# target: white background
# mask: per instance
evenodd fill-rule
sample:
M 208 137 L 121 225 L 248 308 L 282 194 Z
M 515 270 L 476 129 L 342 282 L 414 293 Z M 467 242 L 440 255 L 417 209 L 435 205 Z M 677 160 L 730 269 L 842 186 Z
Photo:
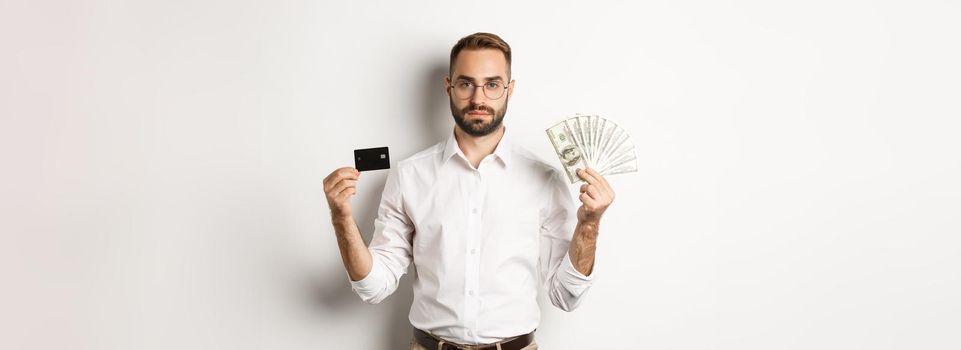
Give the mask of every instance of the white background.
M 497 32 L 513 46 L 516 89 L 505 121 L 522 143 L 547 161 L 557 162 L 542 130 L 575 112 L 596 113 L 619 122 L 633 134 L 641 171 L 609 178 L 618 195 L 604 219 L 597 256 L 595 285 L 580 309 L 565 314 L 542 299 L 543 320 L 537 335 L 543 349 L 597 349 L 603 346 L 634 349 L 948 349 L 961 347 L 961 185 L 959 4 L 951 1 L 688 1 L 540 3 L 490 1 L 462 3 L 271 1 L 3 1 L 0 11 L 0 349 L 404 349 L 411 335 L 407 316 L 411 295 L 409 277 L 383 305 L 366 305 L 350 291 L 329 220 L 320 180 L 336 167 L 352 165 L 352 149 L 389 145 L 394 163 L 445 138 L 453 126 L 442 85 L 450 48 L 459 37 L 478 31 Z M 365 174 L 354 202 L 357 219 L 368 240 L 386 171 Z

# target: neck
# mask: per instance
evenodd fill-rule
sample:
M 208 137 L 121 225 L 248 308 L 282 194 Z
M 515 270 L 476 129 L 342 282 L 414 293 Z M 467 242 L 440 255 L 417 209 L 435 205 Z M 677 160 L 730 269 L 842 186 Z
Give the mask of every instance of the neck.
M 473 136 L 466 133 L 455 125 L 454 135 L 457 142 L 458 146 L 468 159 L 471 164 L 476 168 L 483 158 L 493 153 L 503 136 L 505 131 L 505 126 L 501 125 L 495 132 L 484 136 Z

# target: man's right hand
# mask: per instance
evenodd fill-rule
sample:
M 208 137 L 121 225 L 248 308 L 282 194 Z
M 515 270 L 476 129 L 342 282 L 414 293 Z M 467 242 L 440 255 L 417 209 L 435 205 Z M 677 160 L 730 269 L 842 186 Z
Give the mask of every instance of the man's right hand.
M 323 180 L 324 190 L 331 212 L 332 219 L 336 220 L 350 218 L 352 214 L 350 202 L 350 197 L 356 193 L 356 184 L 360 174 L 358 170 L 352 167 L 342 167 L 332 172 Z
M 332 222 L 343 262 L 351 281 L 358 281 L 366 277 L 373 269 L 373 259 L 356 225 L 352 220 L 350 197 L 356 193 L 356 185 L 360 175 L 359 171 L 352 167 L 342 167 L 332 172 L 323 180 L 324 190 L 331 212 Z

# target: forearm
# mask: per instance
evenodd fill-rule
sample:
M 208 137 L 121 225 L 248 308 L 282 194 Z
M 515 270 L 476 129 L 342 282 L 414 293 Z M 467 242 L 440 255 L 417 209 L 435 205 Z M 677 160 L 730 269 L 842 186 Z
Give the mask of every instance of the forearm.
M 569 249 L 569 255 L 572 263 L 577 271 L 586 276 L 590 276 L 594 267 L 596 244 L 598 233 L 599 222 L 586 222 L 578 221 Z
M 372 268 L 372 257 L 352 217 L 349 216 L 345 218 L 334 218 L 332 221 L 335 231 L 337 240 L 343 263 L 352 281 L 358 281 L 366 277 L 370 272 Z

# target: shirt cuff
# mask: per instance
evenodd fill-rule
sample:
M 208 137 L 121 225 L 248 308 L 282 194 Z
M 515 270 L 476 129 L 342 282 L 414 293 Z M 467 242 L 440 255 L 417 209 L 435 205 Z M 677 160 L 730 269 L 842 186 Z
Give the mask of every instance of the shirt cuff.
M 348 279 L 350 282 L 352 289 L 359 295 L 363 297 L 366 296 L 372 296 L 382 289 L 384 285 L 382 275 L 383 277 L 384 267 L 375 260 L 377 259 L 372 259 L 372 268 L 368 275 L 360 280 L 356 281 L 351 280 L 348 273 Z
M 565 253 L 561 266 L 561 270 L 559 276 L 566 284 L 570 285 L 589 284 L 593 279 L 593 270 L 591 276 L 586 276 L 577 270 L 570 259 L 569 253 Z

